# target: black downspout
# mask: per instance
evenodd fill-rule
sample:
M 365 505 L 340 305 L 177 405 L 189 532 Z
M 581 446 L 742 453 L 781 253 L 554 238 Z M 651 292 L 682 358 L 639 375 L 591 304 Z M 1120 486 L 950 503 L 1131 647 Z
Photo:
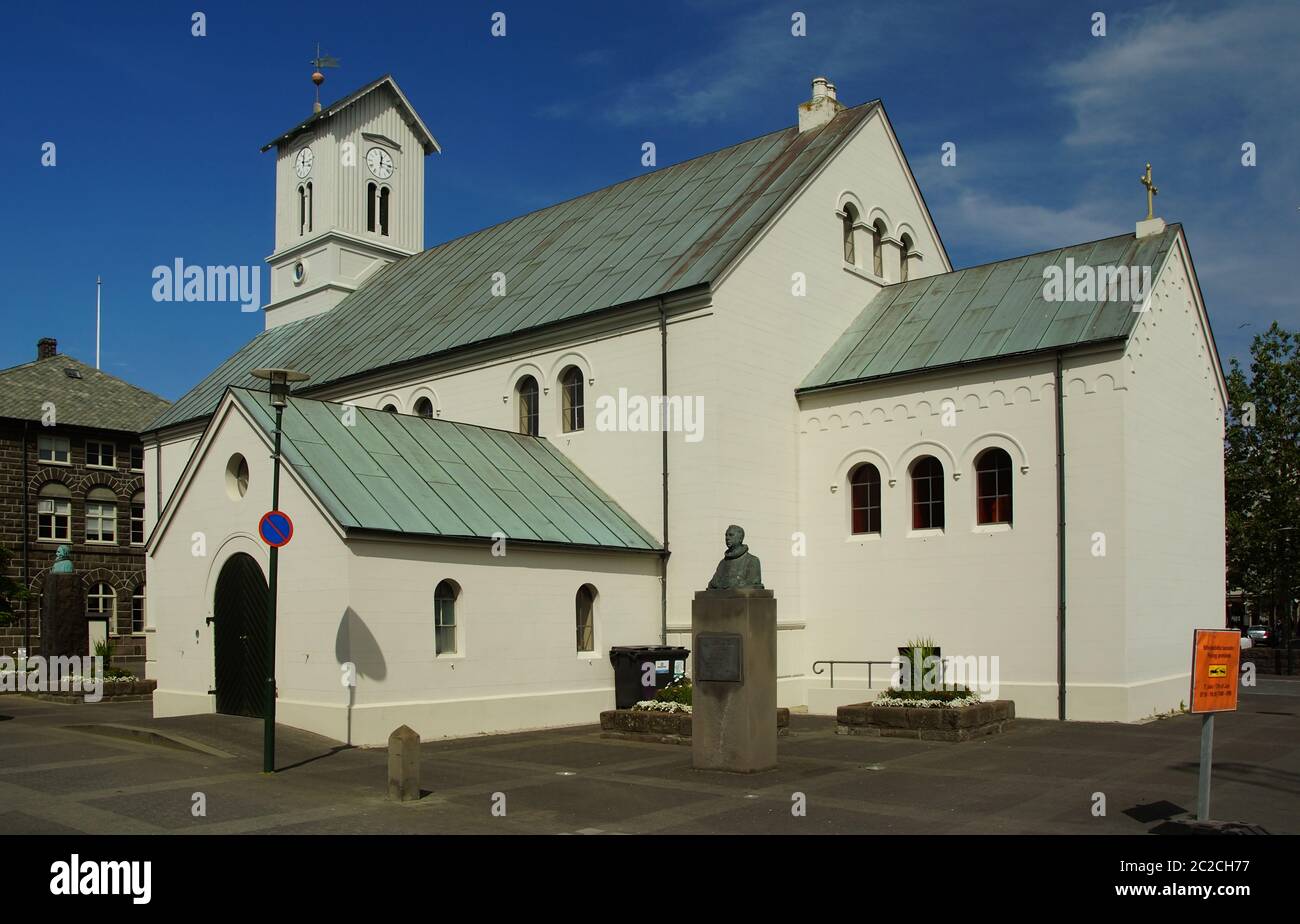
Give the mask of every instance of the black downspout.
M 1062 355 L 1058 350 L 1056 357 L 1054 381 L 1055 403 L 1056 456 L 1057 544 L 1058 573 L 1057 578 L 1058 599 L 1057 630 L 1058 664 L 1058 720 L 1066 720 L 1066 628 L 1067 598 L 1066 594 L 1065 495 L 1065 463 L 1062 374 Z
M 30 591 L 29 542 L 30 523 L 29 504 L 30 490 L 28 468 L 29 421 L 23 420 L 22 456 L 23 504 L 22 577 L 24 591 Z M 23 601 L 24 623 L 24 647 L 29 658 L 32 656 L 30 636 L 30 598 L 25 595 Z
M 661 644 L 666 646 L 668 631 L 668 566 L 669 544 L 669 481 L 668 432 L 666 416 L 668 412 L 668 376 L 666 307 L 663 298 L 659 297 L 659 323 L 661 338 L 661 411 L 665 419 L 661 421 L 662 475 L 662 513 L 663 551 L 661 558 Z

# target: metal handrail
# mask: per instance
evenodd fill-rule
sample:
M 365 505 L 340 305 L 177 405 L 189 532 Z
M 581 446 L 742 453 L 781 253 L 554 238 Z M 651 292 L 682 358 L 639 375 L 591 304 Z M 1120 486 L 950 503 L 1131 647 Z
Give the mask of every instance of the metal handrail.
M 824 672 L 818 665 L 830 665 L 829 675 L 830 683 L 830 688 L 834 689 L 834 668 L 835 664 L 868 665 L 868 687 L 872 688 L 872 665 L 887 665 L 893 667 L 896 659 L 888 661 L 861 661 L 839 660 L 825 660 L 815 661 L 812 667 L 813 673 L 819 675 Z

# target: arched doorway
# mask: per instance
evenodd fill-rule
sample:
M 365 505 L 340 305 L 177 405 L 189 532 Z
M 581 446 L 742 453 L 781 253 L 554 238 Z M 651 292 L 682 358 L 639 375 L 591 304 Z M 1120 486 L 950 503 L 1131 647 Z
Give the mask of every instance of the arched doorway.
M 214 596 L 214 646 L 217 713 L 262 718 L 265 698 L 268 588 L 258 563 L 249 554 L 237 553 L 224 564 L 218 579 Z

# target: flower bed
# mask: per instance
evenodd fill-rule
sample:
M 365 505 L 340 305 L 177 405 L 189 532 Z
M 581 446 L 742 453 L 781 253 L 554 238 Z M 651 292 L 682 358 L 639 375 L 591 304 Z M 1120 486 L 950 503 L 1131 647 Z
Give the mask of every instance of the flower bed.
M 871 702 L 842 706 L 837 710 L 836 734 L 887 737 L 902 737 L 929 740 L 962 741 L 1002 732 L 1014 718 L 1014 701 L 1001 700 L 954 706 L 964 700 L 899 700 L 883 704 Z
M 657 703 L 655 708 L 616 710 L 602 711 L 600 715 L 601 737 L 675 744 L 691 744 L 692 716 L 689 711 L 668 711 L 661 707 L 674 704 Z M 778 735 L 788 735 L 789 713 L 788 708 L 778 708 L 776 716 Z

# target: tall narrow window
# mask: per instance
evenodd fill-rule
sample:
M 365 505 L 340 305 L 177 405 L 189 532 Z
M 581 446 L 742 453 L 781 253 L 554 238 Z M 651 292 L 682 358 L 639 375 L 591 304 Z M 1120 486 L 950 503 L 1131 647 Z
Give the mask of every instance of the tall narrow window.
M 299 232 L 301 237 L 305 233 L 306 225 L 306 194 L 304 186 L 300 185 L 297 189 L 299 210 Z
M 909 235 L 903 234 L 900 238 L 900 281 L 907 281 L 909 278 L 909 268 L 910 258 L 914 248 L 914 243 Z
M 117 497 L 109 488 L 95 488 L 87 494 L 86 511 L 86 542 L 91 543 L 116 543 Z
M 144 633 L 146 624 L 146 585 L 142 583 L 135 588 L 132 598 L 131 633 Z
M 108 631 L 115 634 L 120 634 L 120 627 L 116 625 L 116 593 L 110 584 L 100 581 L 92 586 L 87 596 L 87 616 L 93 618 L 102 618 L 106 620 Z
M 873 273 L 878 277 L 883 278 L 883 245 L 885 234 L 885 227 L 881 220 L 877 218 L 872 227 Z
M 1012 520 L 1012 460 L 1005 450 L 995 447 L 984 451 L 976 460 L 977 486 L 977 524 L 1010 524 Z
M 937 459 L 931 456 L 925 456 L 915 462 L 911 469 L 913 517 L 912 529 L 942 529 L 944 525 L 944 502 L 943 467 Z
M 130 447 L 129 457 L 130 469 L 137 472 L 143 472 L 144 466 L 143 446 L 140 444 L 132 444 Z
M 456 605 L 459 589 L 453 581 L 443 580 L 437 586 L 435 593 L 435 641 L 436 655 L 453 654 L 458 652 Z
M 138 545 L 145 544 L 145 505 L 143 492 L 138 492 L 131 498 L 130 509 L 130 543 Z
M 385 236 L 389 236 L 389 207 L 391 190 L 386 187 L 380 191 L 379 198 L 379 226 L 381 235 Z
M 427 397 L 421 397 L 415 402 L 414 409 L 416 415 L 425 418 L 432 418 L 434 415 L 434 409 L 431 400 Z
M 306 230 L 309 234 L 312 230 L 313 220 L 313 187 L 312 182 L 308 181 L 305 186 L 306 224 Z
M 539 433 L 539 388 L 536 380 L 531 376 L 523 376 L 516 385 L 518 410 L 518 429 L 520 433 L 536 437 Z
M 373 182 L 367 184 L 367 230 L 372 232 L 376 230 L 376 197 L 377 187 Z
M 594 635 L 594 602 L 596 595 L 596 589 L 591 584 L 584 584 L 579 589 L 576 595 L 575 607 L 576 611 L 576 650 L 580 653 L 595 652 Z
M 52 482 L 42 486 L 39 492 L 37 509 L 38 540 L 66 542 L 70 540 L 71 497 L 69 489 L 61 483 Z
M 854 468 L 850 476 L 851 526 L 853 534 L 879 534 L 881 530 L 881 479 L 878 469 L 870 463 L 863 463 Z
M 568 432 L 584 430 L 584 385 L 582 369 L 570 366 L 561 376 L 563 415 L 563 431 Z
M 845 204 L 842 220 L 843 254 L 844 262 L 856 266 L 856 251 L 854 239 L 855 227 L 858 216 L 855 207 L 850 204 Z

